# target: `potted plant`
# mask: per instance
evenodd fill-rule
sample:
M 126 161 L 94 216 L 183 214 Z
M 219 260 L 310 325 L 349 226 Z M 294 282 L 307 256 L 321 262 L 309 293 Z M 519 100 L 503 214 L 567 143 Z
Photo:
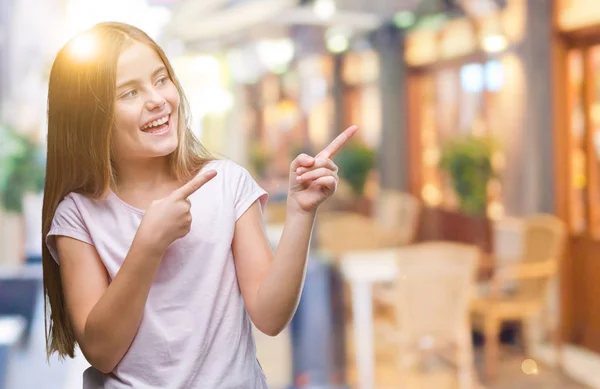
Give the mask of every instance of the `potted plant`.
M 258 141 L 253 141 L 250 146 L 249 156 L 249 163 L 253 172 L 257 177 L 261 179 L 265 178 L 267 171 L 267 169 L 272 160 L 272 157 L 265 145 Z
M 488 195 L 487 188 L 490 181 L 496 174 L 492 165 L 492 158 L 497 147 L 491 138 L 470 135 L 452 140 L 443 146 L 440 161 L 440 169 L 448 175 L 459 202 L 459 210 L 469 216 L 485 216 L 487 208 Z
M 2 262 L 10 264 L 20 263 L 24 257 L 25 221 L 23 217 L 24 213 L 32 215 L 33 221 L 37 224 L 41 223 L 41 209 L 28 210 L 28 204 L 39 208 L 41 196 L 43 190 L 45 173 L 45 157 L 42 150 L 37 143 L 27 136 L 19 133 L 5 124 L 0 124 L 0 183 L 0 206 L 2 215 L 0 219 L 0 238 L 2 250 L 0 257 Z M 39 229 L 41 235 L 41 225 Z
M 347 183 L 351 191 L 356 210 L 362 213 L 369 213 L 369 206 L 364 195 L 365 187 L 370 173 L 375 165 L 375 154 L 373 150 L 359 141 L 352 141 L 341 149 L 335 160 L 339 168 L 339 173 L 340 179 Z

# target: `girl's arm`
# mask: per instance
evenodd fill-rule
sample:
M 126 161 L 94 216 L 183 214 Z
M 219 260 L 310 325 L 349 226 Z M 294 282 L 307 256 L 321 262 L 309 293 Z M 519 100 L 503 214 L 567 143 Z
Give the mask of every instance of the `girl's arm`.
M 133 340 L 140 324 L 146 302 L 154 276 L 163 255 L 152 251 L 140 239 L 135 239 L 121 268 L 110 284 L 108 275 L 94 247 L 86 243 L 64 236 L 56 236 L 56 243 L 61 261 L 60 268 L 66 305 L 77 341 L 83 353 L 90 364 L 104 373 L 110 373 L 122 358 Z
M 295 313 L 301 293 L 304 281 L 310 238 L 318 206 L 335 192 L 339 179 L 337 175 L 337 167 L 331 159 L 354 134 L 358 128 L 353 126 L 340 135 L 325 149 L 314 158 L 303 154 L 293 161 L 291 167 L 286 219 L 281 239 L 275 253 L 271 251 L 263 226 L 261 211 L 258 201 L 252 205 L 237 221 L 232 245 L 235 261 L 238 281 L 247 309 L 255 326 L 264 333 L 274 336 L 283 330 Z
M 262 332 L 271 336 L 279 334 L 286 326 L 294 315 L 301 293 L 304 280 L 309 243 L 315 215 L 314 213 L 288 213 L 280 242 L 274 255 L 271 249 L 263 227 L 260 204 L 257 200 L 238 220 L 235 227 L 235 233 L 232 247 L 234 255 L 238 280 L 247 309 L 255 326 Z
M 140 325 L 146 302 L 154 277 L 165 251 L 172 242 L 186 235 L 190 230 L 192 221 L 190 211 L 191 205 L 186 199 L 216 175 L 215 170 L 200 174 L 162 200 L 154 202 L 146 211 L 129 250 L 119 271 L 110 284 L 106 270 L 95 248 L 91 245 L 66 236 L 56 236 L 56 243 L 60 261 L 60 268 L 63 291 L 66 306 L 77 341 L 88 362 L 104 373 L 110 373 L 122 359 L 132 342 Z

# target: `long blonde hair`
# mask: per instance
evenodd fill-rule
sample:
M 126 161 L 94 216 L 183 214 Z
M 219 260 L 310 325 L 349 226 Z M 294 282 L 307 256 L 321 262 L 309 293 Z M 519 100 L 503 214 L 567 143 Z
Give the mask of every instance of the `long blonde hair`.
M 96 199 L 102 199 L 114 184 L 115 173 L 111 158 L 111 134 L 113 128 L 117 62 L 122 51 L 133 41 L 143 43 L 154 49 L 160 57 L 177 89 L 181 99 L 178 114 L 178 148 L 169 157 L 173 172 L 180 181 L 187 181 L 197 173 L 205 163 L 214 158 L 205 150 L 190 130 L 189 107 L 182 88 L 163 50 L 145 32 L 126 24 L 109 22 L 98 24 L 69 41 L 57 54 L 50 73 L 48 100 L 48 136 L 47 163 L 42 216 L 42 236 L 47 237 L 57 206 L 66 195 L 72 192 L 81 193 Z M 48 357 L 56 351 L 60 357 L 73 357 L 76 341 L 73 329 L 66 310 L 59 267 L 52 257 L 47 246 L 43 243 L 42 248 L 45 301 L 46 349 Z

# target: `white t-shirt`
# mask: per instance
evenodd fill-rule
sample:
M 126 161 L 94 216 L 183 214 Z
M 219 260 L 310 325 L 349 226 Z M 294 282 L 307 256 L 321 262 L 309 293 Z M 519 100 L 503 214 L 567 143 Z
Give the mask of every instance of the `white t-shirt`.
M 203 170 L 215 169 L 219 174 L 191 196 L 193 222 L 191 232 L 171 245 L 162 260 L 152 285 L 139 329 L 129 349 L 112 373 L 105 375 L 92 368 L 84 373 L 84 388 L 235 389 L 267 389 L 266 379 L 257 360 L 251 322 L 238 285 L 231 247 L 236 220 L 257 200 L 265 207 L 268 196 L 245 169 L 231 161 L 217 160 L 207 164 Z M 144 212 L 125 203 L 112 192 L 105 200 L 92 200 L 82 195 L 71 193 L 58 205 L 46 242 L 55 260 L 59 262 L 53 236 L 59 235 L 69 236 L 95 246 L 111 278 L 115 277 L 128 252 Z

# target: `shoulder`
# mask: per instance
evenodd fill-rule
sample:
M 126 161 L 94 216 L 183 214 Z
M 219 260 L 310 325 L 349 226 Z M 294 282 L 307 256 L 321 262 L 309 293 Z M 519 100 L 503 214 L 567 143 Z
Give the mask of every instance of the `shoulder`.
M 56 209 L 54 217 L 55 219 L 59 218 L 72 217 L 80 214 L 80 210 L 82 207 L 86 197 L 80 194 L 74 193 L 73 192 L 66 195 L 59 203 Z
M 82 223 L 85 218 L 96 215 L 107 207 L 107 200 L 94 200 L 83 194 L 72 192 L 64 197 L 59 203 L 54 214 L 54 220 L 76 220 Z
M 231 187 L 234 187 L 242 181 L 253 179 L 251 173 L 246 168 L 230 159 L 221 159 L 208 162 L 201 171 L 205 171 L 213 169 L 216 170 L 220 181 Z
M 61 234 L 63 235 L 67 232 L 78 232 L 87 231 L 85 219 L 85 201 L 91 201 L 81 194 L 69 193 L 60 201 L 54 213 L 50 229 L 50 235 L 56 235 Z
M 78 208 L 76 209 L 88 208 L 98 204 L 104 202 L 104 200 L 96 200 L 91 198 L 84 194 L 73 192 L 69 192 L 59 203 L 57 208 L 57 212 L 60 209 L 69 209 Z
M 205 171 L 212 169 L 217 170 L 217 178 L 212 180 L 208 184 L 217 185 L 217 182 L 221 182 L 221 188 L 227 193 L 226 197 L 231 196 L 236 210 L 237 218 L 250 205 L 256 200 L 260 200 L 261 205 L 265 208 L 268 198 L 268 194 L 256 181 L 245 167 L 229 159 L 216 160 L 211 161 L 204 166 L 202 170 Z
M 206 163 L 202 170 L 205 171 L 209 170 L 214 169 L 219 173 L 223 173 L 229 175 L 238 175 L 248 173 L 247 169 L 232 160 L 228 159 L 219 159 L 217 160 L 213 160 Z
M 67 236 L 92 245 L 92 239 L 90 235 L 85 216 L 86 203 L 92 201 L 83 195 L 75 193 L 69 193 L 60 201 L 54 213 L 50 227 L 46 237 L 46 244 L 53 258 L 58 263 L 58 254 L 54 237 L 57 236 Z

